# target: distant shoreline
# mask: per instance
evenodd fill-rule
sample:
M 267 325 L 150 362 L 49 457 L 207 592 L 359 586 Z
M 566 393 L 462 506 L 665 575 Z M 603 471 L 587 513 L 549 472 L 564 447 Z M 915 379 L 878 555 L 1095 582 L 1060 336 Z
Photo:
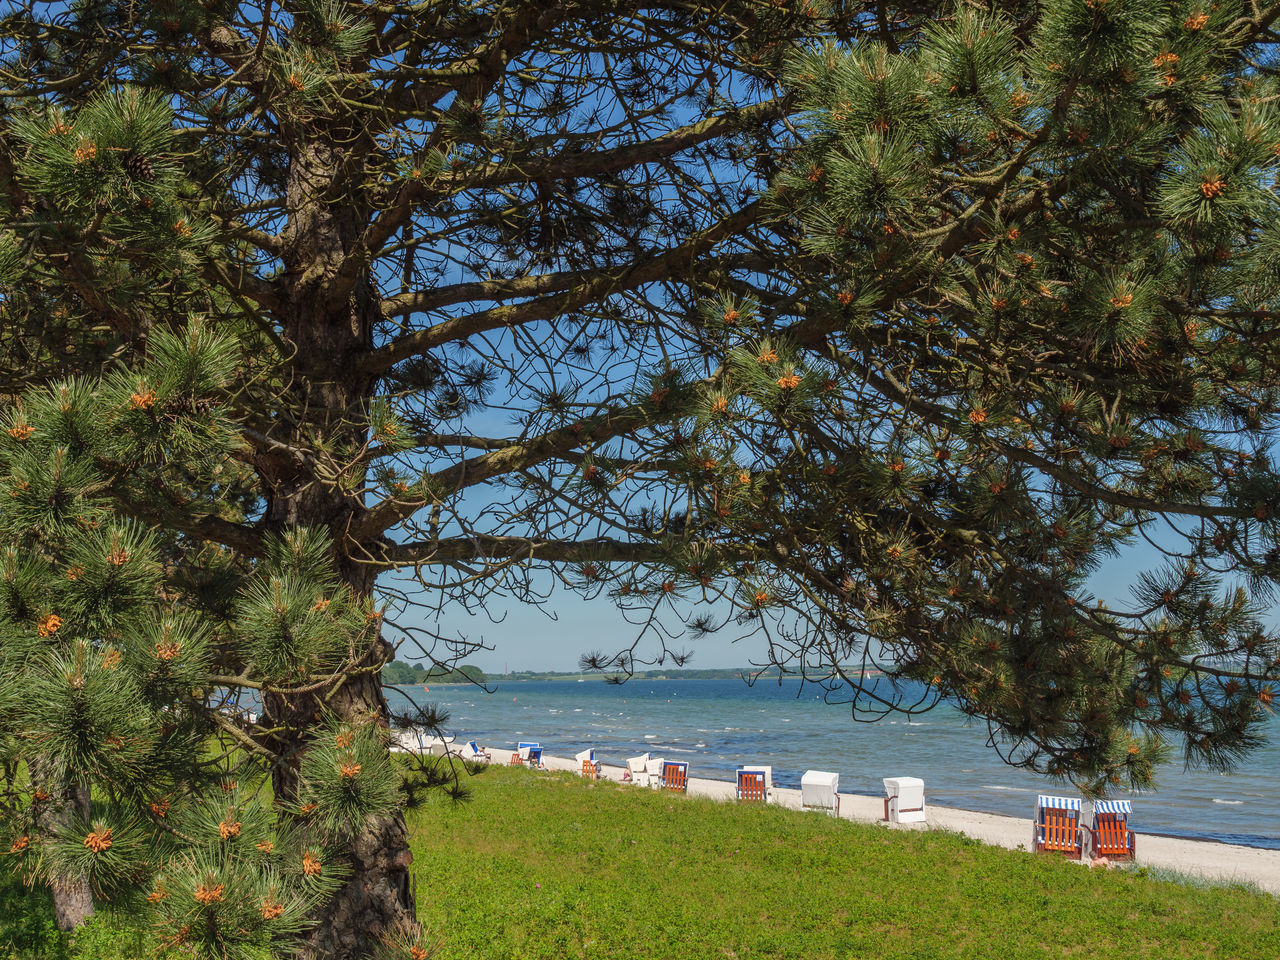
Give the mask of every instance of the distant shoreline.
M 626 677 L 626 681 L 643 680 L 744 679 L 748 677 L 757 680 L 802 679 L 798 674 L 773 672 L 769 673 L 756 673 L 748 668 L 717 668 L 709 669 L 662 671 L 640 671 Z M 486 674 L 482 686 L 504 682 L 607 682 L 611 674 L 601 673 L 534 672 L 514 672 L 506 674 Z M 433 681 L 428 679 L 420 682 L 425 685 L 454 686 L 468 686 L 473 684 L 462 681 Z M 881 671 L 855 671 L 851 669 L 847 673 L 868 678 L 883 676 Z M 411 683 L 388 684 L 394 686 L 407 686 L 420 685 L 416 680 Z

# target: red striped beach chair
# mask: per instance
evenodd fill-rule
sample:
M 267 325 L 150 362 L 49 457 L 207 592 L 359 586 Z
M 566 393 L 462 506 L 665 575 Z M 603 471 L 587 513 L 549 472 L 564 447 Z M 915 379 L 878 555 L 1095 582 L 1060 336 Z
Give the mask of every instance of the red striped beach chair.
M 1135 857 L 1136 845 L 1134 832 L 1128 828 L 1127 818 L 1131 811 L 1131 804 L 1128 800 L 1096 801 L 1093 822 L 1089 830 L 1089 854 L 1093 859 L 1104 858 L 1111 860 L 1131 860 Z
M 687 762 L 665 761 L 662 768 L 661 779 L 662 788 L 668 790 L 687 792 Z
M 1033 827 L 1033 849 L 1037 852 L 1052 852 L 1079 859 L 1082 853 L 1081 841 L 1082 837 L 1079 820 L 1081 801 L 1077 798 L 1058 797 L 1039 795 Z

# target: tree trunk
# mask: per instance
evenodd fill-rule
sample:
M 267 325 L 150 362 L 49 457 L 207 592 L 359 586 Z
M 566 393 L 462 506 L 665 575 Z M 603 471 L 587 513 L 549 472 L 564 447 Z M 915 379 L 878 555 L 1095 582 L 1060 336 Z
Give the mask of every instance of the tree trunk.
M 371 348 L 378 308 L 366 268 L 349 293 L 337 297 L 330 286 L 346 256 L 359 243 L 372 214 L 355 198 L 343 195 L 343 185 L 364 180 L 349 169 L 377 145 L 361 145 L 358 131 L 344 136 L 335 127 L 329 140 L 315 139 L 292 145 L 289 180 L 290 220 L 284 233 L 286 271 L 278 286 L 283 296 L 278 318 L 284 338 L 296 350 L 295 363 L 302 377 L 293 385 L 300 408 L 308 410 L 306 435 L 284 437 L 305 448 L 321 437 L 339 448 L 358 449 L 367 435 L 366 411 L 376 380 L 356 371 Z M 384 937 L 398 930 L 417 929 L 408 868 L 412 860 L 404 818 L 399 812 L 372 822 L 340 852 L 353 868 L 350 879 L 318 913 L 316 924 L 303 939 L 300 956 L 308 960 L 349 960 L 367 955 Z M 266 453 L 256 463 L 267 490 L 266 524 L 276 529 L 304 526 L 329 529 L 334 537 L 339 572 L 358 597 L 371 596 L 375 578 L 348 557 L 343 537 L 366 510 L 362 498 L 317 479 L 306 462 Z M 291 733 L 274 745 L 284 758 L 272 774 L 277 797 L 286 800 L 296 794 L 297 759 L 323 708 L 341 718 L 372 717 L 386 729 L 390 722 L 379 673 L 360 673 L 341 681 L 338 690 L 324 689 L 298 697 L 267 694 L 263 704 L 272 726 L 282 725 Z M 390 659 L 391 649 L 383 640 L 364 662 L 369 665 Z
M 31 781 L 49 797 L 37 806 L 36 824 L 43 833 L 65 833 L 74 819 L 88 820 L 90 811 L 90 791 L 87 785 L 56 776 L 47 772 L 45 765 L 39 759 L 31 761 Z M 61 931 L 71 931 L 85 922 L 94 912 L 94 898 L 86 877 L 54 878 L 50 884 L 54 904 L 56 924 Z

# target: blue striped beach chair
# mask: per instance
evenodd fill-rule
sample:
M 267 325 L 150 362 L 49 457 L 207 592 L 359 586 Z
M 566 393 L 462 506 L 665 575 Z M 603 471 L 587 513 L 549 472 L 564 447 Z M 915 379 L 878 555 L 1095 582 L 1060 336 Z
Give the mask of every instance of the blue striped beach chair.
M 1079 824 L 1081 801 L 1077 798 L 1039 795 L 1033 826 L 1033 849 L 1037 852 L 1054 852 L 1079 859 L 1082 854 L 1082 832 Z
M 1136 847 L 1134 832 L 1128 828 L 1128 817 L 1131 812 L 1131 805 L 1129 800 L 1102 800 L 1095 803 L 1093 822 L 1089 829 L 1089 854 L 1092 859 L 1105 858 L 1112 860 L 1133 860 Z

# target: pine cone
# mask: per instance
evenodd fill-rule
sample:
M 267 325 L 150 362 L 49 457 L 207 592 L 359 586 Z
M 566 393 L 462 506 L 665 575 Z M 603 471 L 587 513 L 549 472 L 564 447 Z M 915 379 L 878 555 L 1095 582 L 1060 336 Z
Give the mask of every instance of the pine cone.
M 123 162 L 124 171 L 130 179 L 148 183 L 154 181 L 155 175 L 151 161 L 146 157 L 131 151 L 125 158 Z

